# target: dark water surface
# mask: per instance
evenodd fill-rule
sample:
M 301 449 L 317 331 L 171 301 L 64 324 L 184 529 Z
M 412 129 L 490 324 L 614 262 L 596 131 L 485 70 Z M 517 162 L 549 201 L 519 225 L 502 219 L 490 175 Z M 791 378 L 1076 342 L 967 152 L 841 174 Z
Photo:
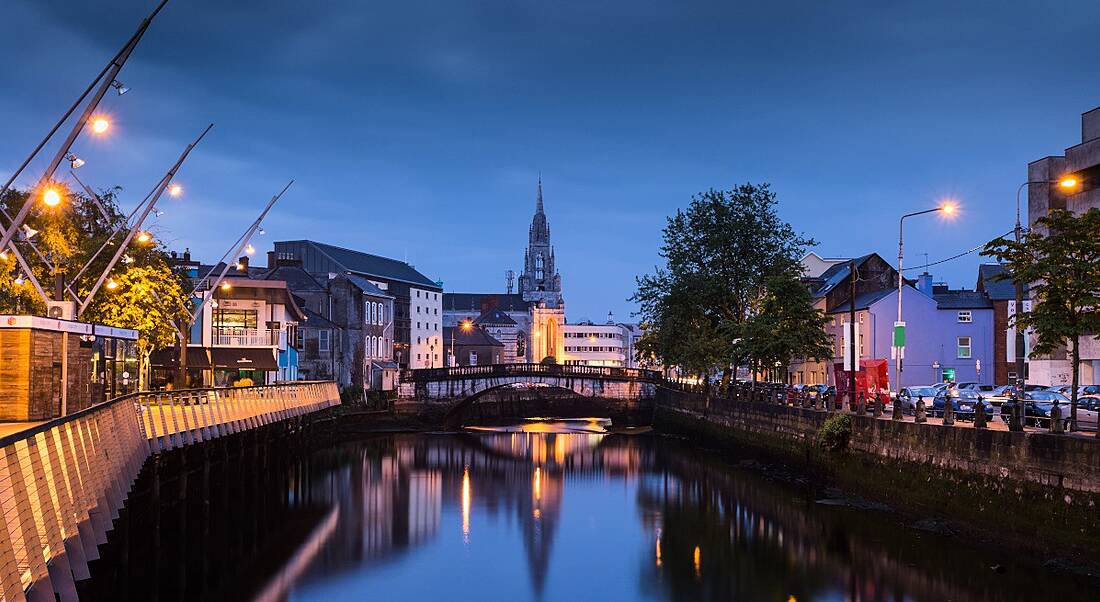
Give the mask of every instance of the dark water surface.
M 794 474 L 702 450 L 685 441 L 645 432 L 607 433 L 605 420 L 546 421 L 453 434 L 377 435 L 315 452 L 306 461 L 289 452 L 285 465 L 254 450 L 227 464 L 224 480 L 204 480 L 214 496 L 196 495 L 197 469 L 183 488 L 198 507 L 149 514 L 157 521 L 150 524 L 139 509 L 127 525 L 129 544 L 113 544 L 124 561 L 110 560 L 117 579 L 95 581 L 104 599 L 247 599 L 309 601 L 358 600 L 716 600 L 781 601 L 1099 600 L 1093 584 L 1042 567 L 1041 559 L 1019 560 L 1013 551 L 971 545 L 965 538 L 913 528 L 914 518 L 872 504 L 844 503 Z
M 409 435 L 379 437 L 334 450 L 334 470 L 313 482 L 313 490 L 328 492 L 339 516 L 311 562 L 289 585 L 289 600 L 538 600 L 734 599 L 741 600 L 1095 600 L 1095 591 L 1032 565 L 1020 567 L 1009 557 L 969 548 L 964 541 L 911 528 L 890 511 L 818 503 L 820 492 L 739 468 L 678 441 L 651 435 L 606 434 L 598 421 L 562 421 L 474 431 L 467 435 Z M 990 569 L 1002 564 L 1004 574 Z

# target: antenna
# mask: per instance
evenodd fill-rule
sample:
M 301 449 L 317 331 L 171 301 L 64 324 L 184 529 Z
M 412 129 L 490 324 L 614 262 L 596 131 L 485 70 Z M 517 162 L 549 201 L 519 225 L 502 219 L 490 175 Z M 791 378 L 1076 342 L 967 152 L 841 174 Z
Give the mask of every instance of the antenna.
M 509 269 L 505 271 L 506 285 L 506 294 L 512 294 L 513 290 L 513 283 L 515 275 L 514 271 Z

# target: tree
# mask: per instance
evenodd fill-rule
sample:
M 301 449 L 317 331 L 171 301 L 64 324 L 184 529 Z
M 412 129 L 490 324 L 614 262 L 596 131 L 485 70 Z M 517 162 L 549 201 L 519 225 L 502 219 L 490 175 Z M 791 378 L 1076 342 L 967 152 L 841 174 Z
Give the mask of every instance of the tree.
M 62 203 L 54 207 L 34 208 L 25 223 L 36 233 L 31 239 L 37 248 L 38 253 L 26 242 L 15 242 L 35 275 L 51 297 L 57 298 L 54 284 L 58 278 L 68 287 L 61 295 L 73 301 L 69 288 L 84 299 L 106 268 L 124 234 L 117 234 L 111 243 L 104 246 L 113 231 L 127 226 L 127 220 L 117 205 L 117 188 L 102 191 L 94 198 L 85 194 L 65 190 Z M 171 269 L 166 250 L 157 242 L 143 243 L 131 242 L 122 261 L 115 265 L 110 275 L 114 286 L 101 287 L 81 318 L 111 326 L 135 329 L 139 334 L 137 345 L 143 364 L 140 374 L 144 378 L 151 352 L 170 345 L 184 326 L 189 302 L 185 278 Z M 16 262 L 13 253 L 0 259 L 0 311 L 20 313 L 46 313 L 42 301 L 25 277 L 25 272 Z M 8 190 L 0 200 L 0 205 L 13 216 L 26 202 L 38 202 L 28 191 Z
M 767 279 L 780 274 L 798 274 L 800 254 L 814 242 L 797 234 L 776 212 L 777 200 L 767 185 L 744 184 L 727 191 L 713 190 L 694 196 L 687 210 L 679 210 L 666 222 L 660 254 L 667 264 L 652 274 L 637 277 L 637 290 L 631 299 L 640 305 L 639 313 L 648 327 L 638 346 L 641 352 L 654 355 L 666 365 L 673 365 L 702 376 L 721 370 L 723 387 L 729 384 L 734 368 L 746 359 L 746 348 L 736 341 L 745 337 L 747 325 L 765 291 Z
M 747 322 L 741 342 L 745 355 L 755 360 L 758 365 L 777 365 L 783 374 L 787 374 L 790 360 L 796 356 L 821 361 L 829 360 L 833 355 L 833 340 L 824 328 L 830 320 L 822 311 L 813 307 L 813 299 L 807 286 L 793 273 L 785 272 L 772 276 L 765 284 L 765 294 L 761 297 L 757 312 Z
M 1016 311 L 1017 328 L 1033 328 L 1038 335 L 1032 353 L 1050 354 L 1068 343 L 1071 361 L 1072 383 L 1070 415 L 1074 430 L 1077 425 L 1077 391 L 1079 384 L 1080 343 L 1082 336 L 1100 334 L 1100 236 L 1100 210 L 1091 209 L 1079 216 L 1064 210 L 1055 210 L 1037 221 L 1038 228 L 1029 230 L 1019 242 L 1001 237 L 988 243 L 981 254 L 994 257 L 1005 264 L 1010 277 L 1029 284 L 1033 300 L 1031 312 Z

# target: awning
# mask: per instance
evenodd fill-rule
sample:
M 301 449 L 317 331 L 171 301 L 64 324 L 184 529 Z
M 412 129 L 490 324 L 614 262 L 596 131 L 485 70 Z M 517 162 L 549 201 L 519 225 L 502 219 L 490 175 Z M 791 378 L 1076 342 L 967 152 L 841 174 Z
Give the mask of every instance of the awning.
M 397 370 L 401 368 L 397 363 L 390 361 L 386 361 L 372 360 L 371 363 L 374 368 L 384 370 Z
M 275 371 L 279 369 L 274 350 L 270 348 L 210 348 L 212 366 L 222 368 L 269 371 Z
M 151 366 L 163 368 L 170 368 L 174 369 L 178 368 L 178 350 L 174 348 L 168 348 L 152 352 L 150 358 Z M 206 349 L 198 347 L 187 347 L 187 360 L 188 368 L 207 369 L 211 367 L 210 361 Z

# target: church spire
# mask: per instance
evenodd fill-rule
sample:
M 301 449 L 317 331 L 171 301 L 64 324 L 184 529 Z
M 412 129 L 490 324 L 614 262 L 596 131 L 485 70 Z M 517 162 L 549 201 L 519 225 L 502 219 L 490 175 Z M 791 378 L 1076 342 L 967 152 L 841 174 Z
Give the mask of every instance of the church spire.
M 544 213 L 544 208 L 542 191 L 541 176 L 541 170 L 538 175 L 537 195 L 536 210 L 536 214 L 540 214 Z

